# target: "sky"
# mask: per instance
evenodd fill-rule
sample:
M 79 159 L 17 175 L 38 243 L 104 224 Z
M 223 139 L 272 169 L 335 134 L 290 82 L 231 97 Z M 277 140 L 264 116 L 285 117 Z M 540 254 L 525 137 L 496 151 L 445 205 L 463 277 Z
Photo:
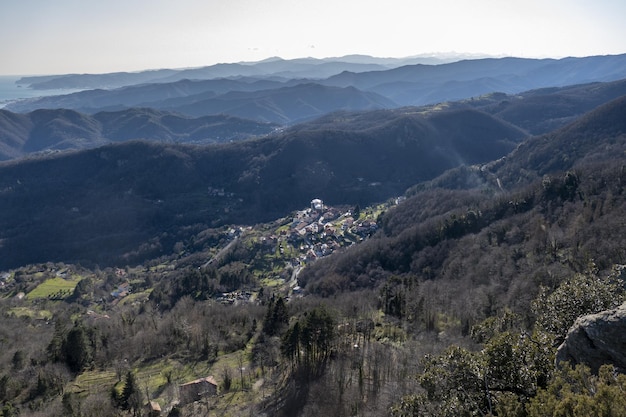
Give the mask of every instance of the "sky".
M 277 56 L 287 59 L 306 57 L 320 58 L 359 54 L 381 57 L 404 57 L 435 53 L 462 53 L 535 58 L 616 54 L 626 53 L 626 0 L 614 0 L 306 0 L 0 0 L 0 75 L 18 75 L 113 72 L 165 68 L 185 68 L 232 62 L 255 61 Z

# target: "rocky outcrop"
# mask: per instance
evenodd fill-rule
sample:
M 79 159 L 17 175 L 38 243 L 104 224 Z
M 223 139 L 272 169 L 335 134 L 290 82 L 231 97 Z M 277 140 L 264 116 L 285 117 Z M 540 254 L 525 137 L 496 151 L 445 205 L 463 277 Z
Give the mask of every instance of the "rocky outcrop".
M 595 374 L 603 364 L 613 364 L 619 372 L 626 373 L 626 302 L 614 309 L 580 317 L 570 329 L 563 344 L 558 348 L 556 359 L 557 363 L 566 361 L 573 365 L 581 363 L 588 365 Z

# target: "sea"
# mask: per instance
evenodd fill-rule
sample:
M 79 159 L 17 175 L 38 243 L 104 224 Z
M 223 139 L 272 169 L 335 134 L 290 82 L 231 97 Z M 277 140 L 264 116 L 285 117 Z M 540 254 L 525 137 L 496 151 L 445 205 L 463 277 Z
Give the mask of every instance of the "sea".
M 23 76 L 0 76 L 0 108 L 3 108 L 10 103 L 22 99 L 33 98 L 54 95 L 59 95 L 72 93 L 80 90 L 61 89 L 47 90 L 37 90 L 29 88 L 28 85 L 19 85 L 15 83 Z

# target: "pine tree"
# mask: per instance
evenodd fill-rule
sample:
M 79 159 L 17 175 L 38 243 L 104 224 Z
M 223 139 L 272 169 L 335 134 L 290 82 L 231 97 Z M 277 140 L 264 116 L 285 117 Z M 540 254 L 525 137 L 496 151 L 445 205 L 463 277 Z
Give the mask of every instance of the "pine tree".
M 275 300 L 273 296 L 269 301 L 263 325 L 263 330 L 267 335 L 272 336 L 280 334 L 289 321 L 289 317 L 286 304 L 281 296 Z
M 93 359 L 93 350 L 90 341 L 84 328 L 80 325 L 77 325 L 69 331 L 61 347 L 63 357 L 70 370 L 77 373 L 82 371 L 90 365 Z
M 142 394 L 137 382 L 134 374 L 129 370 L 125 379 L 124 387 L 121 394 L 120 400 L 120 404 L 123 409 L 132 411 L 134 415 L 138 415 L 137 414 L 141 409 L 143 399 Z

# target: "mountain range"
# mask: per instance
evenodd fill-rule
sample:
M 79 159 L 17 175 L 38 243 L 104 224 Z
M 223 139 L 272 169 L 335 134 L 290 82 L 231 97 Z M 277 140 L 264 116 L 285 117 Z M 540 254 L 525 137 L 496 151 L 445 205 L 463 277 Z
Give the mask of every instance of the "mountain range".
M 554 87 L 601 81 L 606 82 L 626 78 L 626 55 L 613 55 L 578 58 L 551 59 L 491 58 L 467 60 L 435 65 L 416 64 L 363 72 L 344 71 L 328 77 L 316 79 L 256 76 L 235 71 L 210 80 L 198 81 L 181 80 L 124 87 L 107 90 L 89 90 L 66 95 L 24 100 L 5 106 L 10 111 L 26 112 L 41 108 L 66 108 L 92 113 L 104 110 L 115 110 L 136 106 L 149 107 L 197 116 L 224 113 L 256 120 L 288 124 L 316 117 L 326 112 L 343 109 L 362 110 L 373 108 L 388 108 L 410 105 L 422 105 L 468 98 L 494 92 L 513 94 L 537 88 Z M 299 110 L 292 114 L 284 110 L 292 107 Z M 328 88 L 314 87 L 310 84 L 317 84 Z
M 139 85 L 110 90 L 87 91 L 66 96 L 41 98 L 40 104 L 59 100 L 71 109 L 38 109 L 24 114 L 0 110 L 1 157 L 8 161 L 0 165 L 1 268 L 50 259 L 103 264 L 137 262 L 169 251 L 174 244 L 189 238 L 198 230 L 232 224 L 252 224 L 278 218 L 306 204 L 311 198 L 322 197 L 331 204 L 364 205 L 433 187 L 455 188 L 482 187 L 500 191 L 550 172 L 527 166 L 540 160 L 552 170 L 569 169 L 574 162 L 595 152 L 596 159 L 619 153 L 620 143 L 609 145 L 605 136 L 599 137 L 601 144 L 592 142 L 593 133 L 582 134 L 581 115 L 626 93 L 626 80 L 551 87 L 515 93 L 493 92 L 461 100 L 420 106 L 399 106 L 373 90 L 420 82 L 436 89 L 453 80 L 456 85 L 494 77 L 522 87 L 526 78 L 532 86 L 565 80 L 611 79 L 620 75 L 626 55 L 555 60 L 483 59 L 436 65 L 410 65 L 382 71 L 340 74 L 318 82 L 240 78 Z M 117 107 L 116 97 L 149 107 L 92 112 L 99 107 Z M 535 141 L 560 144 L 545 151 L 527 151 Z M 77 112 L 70 107 L 88 105 L 90 113 Z M 570 150 L 568 140 L 575 137 L 577 141 Z M 247 119 L 225 114 L 221 108 Z M 37 100 L 15 104 L 37 105 Z M 597 119 L 607 123 L 608 115 Z
M 619 98 L 558 130 L 532 138 L 523 130 L 486 112 L 467 106 L 405 108 L 355 113 L 341 112 L 258 139 L 206 146 L 130 141 L 83 151 L 9 162 L 0 165 L 1 268 L 50 259 L 102 264 L 136 262 L 168 252 L 175 243 L 189 238 L 200 230 L 230 224 L 252 224 L 277 218 L 305 205 L 314 197 L 322 197 L 332 205 L 366 205 L 400 195 L 415 184 L 439 178 L 469 174 L 480 181 L 461 180 L 462 184 L 491 184 L 490 189 L 509 188 L 536 179 L 549 172 L 570 169 L 578 160 L 614 158 L 622 153 L 624 100 Z M 459 167 L 485 166 L 478 170 L 445 171 Z
M 205 116 L 186 116 L 179 113 L 147 108 L 135 108 L 91 114 L 59 109 L 39 110 L 23 114 L 0 110 L 0 160 L 19 158 L 31 153 L 90 148 L 108 143 L 134 139 L 141 139 L 174 143 L 212 143 L 236 140 L 267 134 L 279 128 L 289 133 L 304 130 L 364 130 L 381 123 L 387 115 L 393 115 L 395 111 L 361 112 L 348 112 L 344 109 L 386 108 L 390 103 L 379 96 L 365 95 L 352 88 L 330 90 L 316 84 L 301 84 L 290 87 L 252 92 L 227 93 L 217 98 L 211 93 L 201 102 L 207 105 L 229 105 L 232 113 L 239 113 L 243 118 L 225 115 Z M 559 128 L 601 104 L 626 94 L 626 80 L 596 83 L 532 90 L 518 94 L 492 93 L 460 101 L 425 107 L 405 107 L 405 112 L 424 112 L 436 108 L 458 109 L 473 108 L 492 115 L 523 130 L 528 134 L 541 134 Z M 280 124 L 291 118 L 305 118 L 329 113 L 317 119 L 282 128 Z M 279 123 L 270 123 L 255 121 L 245 118 L 263 114 L 269 119 L 278 119 Z M 187 96 L 167 99 L 169 105 L 189 103 Z M 141 96 L 130 92 L 155 86 L 128 87 L 130 97 Z M 200 104 L 186 104 L 188 111 L 192 113 L 194 107 L 200 108 Z M 180 81 L 180 87 L 194 83 L 190 81 Z M 198 81 L 210 84 L 217 81 Z
M 257 62 L 248 62 L 221 64 L 197 68 L 152 70 L 135 72 L 122 72 L 102 74 L 72 74 L 41 76 L 30 76 L 19 78 L 17 84 L 40 90 L 55 89 L 83 89 L 114 88 L 137 84 L 174 82 L 186 79 L 209 79 L 235 77 L 264 77 L 278 79 L 308 78 L 313 79 L 325 78 L 345 71 L 358 72 L 388 69 L 410 64 L 439 64 L 477 57 L 475 55 L 455 54 L 433 54 L 402 58 L 381 58 L 364 55 L 350 55 L 341 57 L 320 59 L 312 58 L 303 58 L 286 60 L 278 57 L 273 57 Z

